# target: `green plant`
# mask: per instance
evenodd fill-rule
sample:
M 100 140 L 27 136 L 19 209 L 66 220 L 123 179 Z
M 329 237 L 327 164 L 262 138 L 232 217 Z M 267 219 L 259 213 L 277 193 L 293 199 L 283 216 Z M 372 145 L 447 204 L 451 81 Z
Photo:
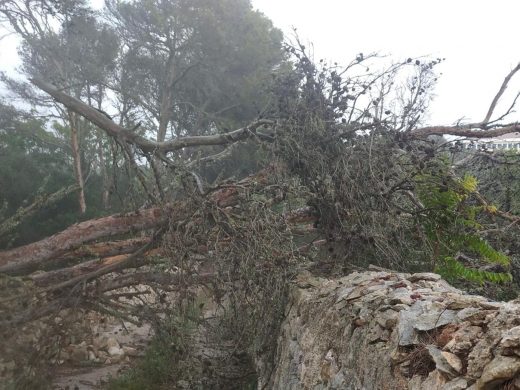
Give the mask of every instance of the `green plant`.
M 508 272 L 494 272 L 470 267 L 462 263 L 457 257 L 462 253 L 470 253 L 476 261 L 499 265 L 502 269 L 507 270 L 510 264 L 510 258 L 499 251 L 479 235 L 483 228 L 481 221 L 484 216 L 493 211 L 490 207 L 485 208 L 472 202 L 472 195 L 476 193 L 478 184 L 477 180 L 474 176 L 466 174 L 462 179 L 453 177 L 444 172 L 438 172 L 425 174 L 418 178 L 418 194 L 425 208 L 424 212 L 420 214 L 419 218 L 432 247 L 433 265 L 436 271 L 448 279 L 463 279 L 479 283 L 490 282 L 499 283 L 512 281 L 512 275 Z

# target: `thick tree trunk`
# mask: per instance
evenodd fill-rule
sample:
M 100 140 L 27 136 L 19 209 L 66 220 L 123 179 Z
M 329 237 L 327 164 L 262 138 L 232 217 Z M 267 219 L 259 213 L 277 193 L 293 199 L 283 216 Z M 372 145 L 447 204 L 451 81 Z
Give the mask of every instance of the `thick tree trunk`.
M 38 286 L 43 287 L 53 285 L 75 278 L 95 272 L 107 266 L 111 265 L 121 264 L 130 258 L 131 254 L 121 254 L 87 261 L 72 266 L 41 273 L 36 273 L 28 277 Z M 139 263 L 143 263 L 147 261 L 146 257 L 158 255 L 164 252 L 160 249 L 156 248 L 148 251 L 143 254 L 142 259 Z M 150 241 L 149 241 L 143 245 L 147 245 Z M 131 265 L 135 266 L 135 262 Z
M 17 274 L 35 269 L 44 264 L 77 248 L 86 243 L 99 239 L 152 228 L 159 226 L 165 222 L 167 213 L 164 207 L 158 207 L 121 215 L 115 215 L 87 221 L 72 226 L 61 232 L 40 241 L 0 253 L 0 273 Z
M 356 273 L 333 281 L 302 274 L 292 290 L 292 297 L 278 341 L 277 356 L 273 366 L 259 363 L 260 378 L 258 388 L 293 390 L 300 389 L 348 389 L 352 390 L 373 389 L 443 390 L 466 389 L 478 390 L 491 389 L 520 389 L 520 304 L 514 302 L 492 302 L 482 297 L 469 295 L 452 287 L 435 274 L 402 274 L 387 272 Z

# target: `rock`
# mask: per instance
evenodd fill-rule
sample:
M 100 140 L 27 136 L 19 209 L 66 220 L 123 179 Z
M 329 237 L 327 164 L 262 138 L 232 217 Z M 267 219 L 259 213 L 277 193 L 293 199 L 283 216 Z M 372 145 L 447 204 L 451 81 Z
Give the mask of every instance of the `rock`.
M 305 389 L 328 390 L 336 389 L 355 390 L 371 389 L 448 390 L 474 390 L 497 389 L 505 382 L 512 388 L 514 378 L 520 378 L 520 350 L 520 303 L 487 302 L 485 298 L 466 294 L 450 286 L 436 275 L 411 275 L 367 272 L 352 274 L 339 279 L 322 280 L 311 288 L 302 289 L 295 285 L 291 287 L 290 302 L 279 335 L 275 365 L 257 363 L 258 387 L 297 390 Z M 416 354 L 425 343 L 429 343 L 426 355 Z
M 179 389 L 189 389 L 190 387 L 190 385 L 187 381 L 183 380 L 179 380 L 178 382 L 177 380 L 176 387 Z
M 453 353 L 463 353 L 469 351 L 480 337 L 481 337 L 482 333 L 482 328 L 475 326 L 467 326 L 460 328 L 453 333 L 452 338 L 444 347 L 444 349 Z
M 111 348 L 115 347 L 119 349 L 120 347 L 120 346 L 118 342 L 115 338 L 111 337 L 107 339 L 106 344 L 106 349 L 108 350 Z
M 126 356 L 127 355 L 133 357 L 138 356 L 138 350 L 135 348 L 128 346 L 123 346 L 122 348 Z
M 96 361 L 97 359 L 97 358 L 94 352 L 90 350 L 88 352 L 88 360 L 91 361 Z
M 417 388 L 413 389 L 414 390 L 440 390 L 445 386 L 447 381 L 445 377 L 437 370 L 433 370 L 435 371 L 430 372 L 428 376 L 424 382 L 422 382 L 421 386 Z
M 123 357 L 125 353 L 123 349 L 119 347 L 113 346 L 108 348 L 108 355 L 112 358 L 118 358 Z
M 462 390 L 467 389 L 468 385 L 467 380 L 463 378 L 456 378 L 442 386 L 441 390 Z
M 446 375 L 449 379 L 455 378 L 462 370 L 462 363 L 460 359 L 455 355 L 449 352 L 442 351 L 432 345 L 428 345 L 427 349 L 434 362 L 438 371 Z
M 495 388 L 506 381 L 515 377 L 520 371 L 520 359 L 511 357 L 501 356 L 496 356 L 490 363 L 486 365 L 479 380 L 477 382 L 476 390 L 486 390 Z
M 95 348 L 99 350 L 102 349 L 106 349 L 107 347 L 107 342 L 109 338 L 105 335 L 102 335 L 94 338 L 92 343 Z
M 500 342 L 500 347 L 505 348 L 516 348 L 520 347 L 520 326 L 517 326 L 510 329 L 506 332 L 504 334 L 501 341 Z
M 414 282 L 416 282 L 420 280 L 431 281 L 437 281 L 441 279 L 441 276 L 437 274 L 433 273 L 417 273 L 413 274 L 409 277 L 406 279 L 413 283 Z
M 69 352 L 70 356 L 70 360 L 76 363 L 81 362 L 87 361 L 88 359 L 88 353 L 86 343 L 74 346 L 70 346 Z

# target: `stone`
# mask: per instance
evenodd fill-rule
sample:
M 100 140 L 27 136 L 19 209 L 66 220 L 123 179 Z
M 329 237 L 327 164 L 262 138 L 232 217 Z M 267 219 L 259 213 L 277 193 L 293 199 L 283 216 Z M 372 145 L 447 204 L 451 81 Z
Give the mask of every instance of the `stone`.
M 73 346 L 70 346 L 69 352 L 70 356 L 70 360 L 74 362 L 80 362 L 87 361 L 88 359 L 88 353 L 86 343 L 84 344 L 77 345 Z
M 445 385 L 447 381 L 444 375 L 437 370 L 433 370 L 435 371 L 430 372 L 426 380 L 422 383 L 420 388 L 414 389 L 415 390 L 441 390 L 444 385 Z
M 111 337 L 107 339 L 106 344 L 106 349 L 108 350 L 113 347 L 120 348 L 120 346 L 118 342 L 115 338 Z
M 502 356 L 498 356 L 485 366 L 481 376 L 477 383 L 476 390 L 486 390 L 495 388 L 506 381 L 515 377 L 520 371 L 520 359 L 518 358 Z
M 417 273 L 413 274 L 409 277 L 406 279 L 413 283 L 414 282 L 416 282 L 420 280 L 431 281 L 437 281 L 441 279 L 441 276 L 437 274 L 433 273 Z
M 500 347 L 505 348 L 516 348 L 520 347 L 520 326 L 517 326 L 512 328 L 505 332 L 500 343 Z
M 124 350 L 118 347 L 114 346 L 110 347 L 109 346 L 108 352 L 109 356 L 111 357 L 120 358 L 118 357 L 123 357 L 125 353 Z
M 469 319 L 479 313 L 481 310 L 477 308 L 473 307 L 465 307 L 457 313 L 457 316 L 459 320 L 464 321 Z M 455 306 L 450 305 L 450 308 L 455 310 L 459 308 L 457 307 L 453 307 Z
M 462 363 L 458 357 L 452 353 L 439 350 L 438 348 L 432 345 L 428 345 L 427 349 L 435 364 L 438 371 L 444 374 L 451 379 L 456 377 L 462 370 Z
M 436 275 L 407 275 L 405 284 L 403 274 L 388 273 L 381 278 L 375 272 L 365 272 L 320 282 L 311 288 L 301 289 L 295 284 L 291 286 L 290 301 L 278 341 L 275 365 L 257 365 L 258 386 L 262 388 L 331 390 L 336 389 L 354 390 L 367 389 L 451 390 L 476 390 L 497 389 L 505 382 L 512 388 L 514 379 L 520 377 L 520 346 L 520 331 L 517 320 L 520 316 L 520 303 L 502 303 L 488 302 L 485 298 L 466 294 L 450 286 Z M 427 340 L 431 340 L 426 356 L 414 354 Z M 424 378 L 424 367 L 432 370 Z M 430 360 L 436 364 L 429 367 Z
M 414 325 L 414 329 L 421 331 L 429 331 L 451 323 L 455 323 L 458 322 L 455 311 L 451 310 L 444 310 L 440 311 L 433 308 L 430 310 L 426 309 L 417 319 L 416 323 Z
M 138 350 L 135 348 L 128 346 L 123 346 L 122 348 L 126 356 L 127 355 L 133 357 L 138 356 Z
M 463 378 L 456 378 L 447 383 L 442 386 L 441 390 L 463 390 L 467 389 L 468 385 L 467 380 Z
M 94 352 L 90 350 L 88 352 L 88 360 L 91 361 L 96 361 L 97 359 L 97 358 Z
M 100 335 L 102 336 L 94 337 L 92 343 L 95 348 L 99 350 L 100 349 L 105 349 L 107 348 L 107 344 L 108 338 L 106 335 Z

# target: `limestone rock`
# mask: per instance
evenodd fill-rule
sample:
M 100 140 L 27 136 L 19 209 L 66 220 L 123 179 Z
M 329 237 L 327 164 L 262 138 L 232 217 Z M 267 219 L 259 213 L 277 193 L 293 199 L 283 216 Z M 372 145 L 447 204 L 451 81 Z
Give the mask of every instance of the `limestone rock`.
M 128 346 L 123 346 L 122 348 L 125 354 L 125 355 L 129 356 L 134 357 L 138 355 L 138 350 L 135 348 Z
M 454 379 L 451 381 L 442 386 L 441 390 L 462 390 L 467 389 L 468 385 L 467 379 L 466 381 L 464 378 L 458 378 Z
M 78 345 L 71 345 L 69 348 L 69 357 L 72 362 L 76 363 L 83 362 L 88 360 L 88 352 L 86 343 L 82 343 Z
M 111 358 L 118 358 L 123 357 L 125 353 L 123 349 L 116 346 L 113 346 L 108 348 L 108 353 Z
M 111 337 L 107 339 L 106 344 L 106 349 L 108 350 L 111 348 L 120 348 L 120 346 L 118 342 L 115 338 Z
M 434 362 L 436 366 L 437 370 L 444 374 L 450 378 L 454 378 L 459 375 L 462 370 L 462 363 L 460 359 L 455 355 L 449 352 L 442 351 L 432 345 L 427 346 L 428 351 Z
M 501 384 L 510 379 L 513 379 L 520 371 L 520 359 L 511 357 L 501 356 L 497 356 L 485 367 L 480 379 L 477 382 L 477 390 L 484 390 L 497 388 Z
M 433 281 L 439 281 L 441 278 L 441 276 L 437 274 L 433 273 L 416 273 L 411 275 L 411 276 L 406 279 L 410 281 L 411 282 L 416 282 L 420 280 Z
M 405 275 L 387 272 L 356 272 L 339 279 L 323 280 L 306 275 L 304 288 L 294 285 L 285 319 L 281 326 L 275 365 L 264 363 L 258 366 L 258 384 L 260 388 L 297 390 L 312 389 L 321 390 L 334 389 L 357 390 L 379 389 L 392 390 L 464 390 L 494 389 L 506 381 L 520 377 L 520 303 L 489 302 L 482 297 L 468 295 L 450 286 L 436 274 Z M 425 357 L 416 354 L 426 343 L 428 352 Z

